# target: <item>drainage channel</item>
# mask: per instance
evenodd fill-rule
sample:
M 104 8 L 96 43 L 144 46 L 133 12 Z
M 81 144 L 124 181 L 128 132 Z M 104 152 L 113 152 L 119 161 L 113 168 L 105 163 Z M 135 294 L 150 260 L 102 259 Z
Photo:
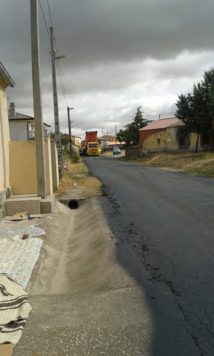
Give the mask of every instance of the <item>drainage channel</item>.
M 74 199 L 72 199 L 68 197 L 69 198 L 59 198 L 58 201 L 67 206 L 71 209 L 77 209 L 79 208 L 80 200 Z

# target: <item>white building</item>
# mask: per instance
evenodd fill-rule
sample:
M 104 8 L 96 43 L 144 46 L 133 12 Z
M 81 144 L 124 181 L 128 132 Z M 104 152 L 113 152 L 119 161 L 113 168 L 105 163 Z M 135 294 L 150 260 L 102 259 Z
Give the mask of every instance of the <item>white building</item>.
M 35 122 L 33 117 L 16 112 L 15 104 L 11 102 L 10 107 L 8 113 L 9 122 L 10 136 L 11 141 L 26 141 L 31 140 L 35 138 Z M 48 133 L 48 127 L 52 127 L 49 124 L 43 123 L 44 127 L 44 136 L 47 137 Z

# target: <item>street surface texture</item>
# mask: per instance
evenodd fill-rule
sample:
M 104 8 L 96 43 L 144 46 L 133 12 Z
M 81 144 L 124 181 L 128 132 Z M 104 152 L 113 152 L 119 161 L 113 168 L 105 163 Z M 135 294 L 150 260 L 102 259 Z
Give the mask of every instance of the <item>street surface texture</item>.
M 100 184 L 87 184 L 87 188 L 74 186 L 69 193 L 72 199 L 79 198 L 79 209 L 73 210 L 57 202 L 53 215 L 42 219 L 40 224 L 46 231 L 40 259 L 33 274 L 29 289 L 29 300 L 33 308 L 22 338 L 14 350 L 13 356 L 41 356 L 120 355 L 133 356 L 137 355 L 150 356 L 193 356 L 214 354 L 213 323 L 213 244 L 213 211 L 214 199 L 213 186 L 214 180 L 178 174 L 131 163 L 123 162 L 114 158 L 93 157 L 85 159 L 92 172 L 103 181 L 103 196 L 101 196 Z
M 91 173 L 96 176 L 102 181 L 105 197 L 100 198 L 100 203 L 112 232 L 112 240 L 115 244 L 117 261 L 137 283 L 142 291 L 142 303 L 146 304 L 152 325 L 149 355 L 161 356 L 206 355 L 214 355 L 214 245 L 214 179 L 184 174 L 105 157 L 85 159 Z M 139 315 L 144 323 L 140 334 L 135 332 L 137 324 L 133 323 L 133 333 L 136 339 L 146 337 L 144 333 L 148 328 L 143 313 Z M 148 355 L 142 343 L 141 355 Z M 130 355 L 137 355 L 134 348 Z M 128 303 L 126 307 L 127 313 L 130 307 Z

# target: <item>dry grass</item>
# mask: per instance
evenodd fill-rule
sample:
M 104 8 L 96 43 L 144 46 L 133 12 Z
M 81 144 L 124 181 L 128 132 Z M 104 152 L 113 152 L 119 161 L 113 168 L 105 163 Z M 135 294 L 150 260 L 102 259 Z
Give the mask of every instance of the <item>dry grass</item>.
M 81 160 L 77 163 L 72 163 L 68 157 L 65 161 L 66 168 L 63 176 L 60 182 L 57 194 L 59 196 L 70 194 L 75 190 L 76 195 L 83 197 L 101 195 L 101 182 L 96 178 L 88 175 L 88 168 Z
M 143 162 L 144 164 L 161 167 L 164 167 L 177 170 L 182 170 L 182 171 L 195 173 L 210 177 L 214 177 L 214 153 L 196 153 L 198 154 L 186 152 L 184 153 L 162 153 L 150 154 L 140 159 L 135 159 L 139 162 Z

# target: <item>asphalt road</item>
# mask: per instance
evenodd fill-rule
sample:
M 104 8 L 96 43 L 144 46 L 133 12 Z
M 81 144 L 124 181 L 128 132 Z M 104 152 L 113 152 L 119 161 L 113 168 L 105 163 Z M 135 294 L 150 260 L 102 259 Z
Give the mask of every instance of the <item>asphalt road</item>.
M 117 260 L 138 283 L 147 299 L 147 305 L 152 318 L 153 329 L 151 344 L 151 355 L 159 356 L 208 355 L 214 355 L 214 210 L 214 180 L 197 176 L 188 175 L 105 157 L 94 157 L 85 159 L 91 173 L 101 179 L 105 196 L 99 200 L 112 231 L 112 238 L 115 243 Z

